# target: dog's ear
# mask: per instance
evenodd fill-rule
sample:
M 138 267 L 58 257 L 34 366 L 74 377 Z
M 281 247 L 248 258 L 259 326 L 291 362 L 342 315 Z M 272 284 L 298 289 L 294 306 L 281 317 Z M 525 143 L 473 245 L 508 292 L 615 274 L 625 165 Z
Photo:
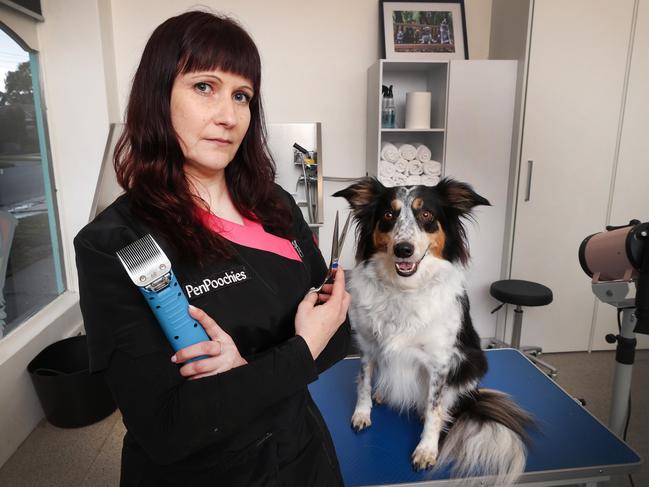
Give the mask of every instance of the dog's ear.
M 348 187 L 333 194 L 334 197 L 343 197 L 347 199 L 352 209 L 356 212 L 374 203 L 379 195 L 387 189 L 375 178 L 363 178 L 356 183 Z
M 445 205 L 459 211 L 461 215 L 466 215 L 471 212 L 472 208 L 480 205 L 491 206 L 489 201 L 475 192 L 469 184 L 457 181 L 451 178 L 444 178 L 437 184 L 436 188 L 443 198 Z
M 340 196 L 346 198 L 349 203 L 356 222 L 357 243 L 356 256 L 357 262 L 365 260 L 369 258 L 373 252 L 373 241 L 372 237 L 373 223 L 373 215 L 381 194 L 388 190 L 379 181 L 373 178 L 363 178 L 356 183 L 332 195 L 336 197 Z

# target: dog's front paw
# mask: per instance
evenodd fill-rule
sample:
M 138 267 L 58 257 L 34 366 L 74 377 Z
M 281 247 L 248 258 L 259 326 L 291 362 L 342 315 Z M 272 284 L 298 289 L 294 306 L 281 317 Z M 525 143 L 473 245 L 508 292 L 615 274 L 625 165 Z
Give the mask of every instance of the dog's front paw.
M 371 424 L 370 413 L 368 412 L 355 411 L 352 417 L 352 426 L 356 431 L 360 431 L 370 426 Z
M 381 395 L 377 392 L 374 392 L 373 395 L 373 399 L 374 403 L 379 405 L 383 404 L 383 399 Z
M 436 464 L 437 460 L 438 452 L 437 448 L 433 447 L 426 446 L 419 444 L 415 450 L 412 455 L 412 459 L 413 465 L 416 470 L 423 470 L 431 468 Z

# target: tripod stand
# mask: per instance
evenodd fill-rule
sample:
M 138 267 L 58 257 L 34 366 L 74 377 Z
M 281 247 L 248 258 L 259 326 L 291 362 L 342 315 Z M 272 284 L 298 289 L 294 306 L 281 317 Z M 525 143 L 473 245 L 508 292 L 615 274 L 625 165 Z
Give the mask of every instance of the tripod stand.
M 592 287 L 594 294 L 603 302 L 614 306 L 623 314 L 618 335 L 610 334 L 606 336 L 607 343 L 617 343 L 615 368 L 609 420 L 609 427 L 618 437 L 623 438 L 626 420 L 629 414 L 629 401 L 633 366 L 637 341 L 635 330 L 636 325 L 635 310 L 635 282 L 606 282 L 594 283 Z M 630 292 L 634 297 L 629 297 Z

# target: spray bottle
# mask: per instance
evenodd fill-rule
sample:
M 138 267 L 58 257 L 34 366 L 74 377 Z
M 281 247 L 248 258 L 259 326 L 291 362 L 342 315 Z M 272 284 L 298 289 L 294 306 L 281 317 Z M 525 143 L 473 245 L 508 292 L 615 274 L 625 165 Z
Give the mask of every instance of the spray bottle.
M 382 117 L 381 115 L 382 123 L 381 121 L 382 128 L 395 128 L 395 107 L 393 93 L 393 85 L 387 86 L 383 85 L 382 88 L 383 99 L 382 100 Z

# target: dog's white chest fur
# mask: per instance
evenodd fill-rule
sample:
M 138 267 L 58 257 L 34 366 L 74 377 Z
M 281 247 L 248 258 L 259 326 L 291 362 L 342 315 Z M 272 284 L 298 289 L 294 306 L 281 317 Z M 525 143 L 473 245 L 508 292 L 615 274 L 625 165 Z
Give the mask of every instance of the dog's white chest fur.
M 462 306 L 459 299 L 464 293 L 463 273 L 461 268 L 441 259 L 427 258 L 415 276 L 407 278 L 408 289 L 404 289 L 398 276 L 391 277 L 380 256 L 353 270 L 349 287 L 354 297 L 350 310 L 351 321 L 358 334 L 358 341 L 364 355 L 372 359 L 377 368 L 375 389 L 383 401 L 400 408 L 424 407 L 430 381 L 430 374 L 445 373 L 451 368 L 458 353 L 455 342 L 462 323 Z

